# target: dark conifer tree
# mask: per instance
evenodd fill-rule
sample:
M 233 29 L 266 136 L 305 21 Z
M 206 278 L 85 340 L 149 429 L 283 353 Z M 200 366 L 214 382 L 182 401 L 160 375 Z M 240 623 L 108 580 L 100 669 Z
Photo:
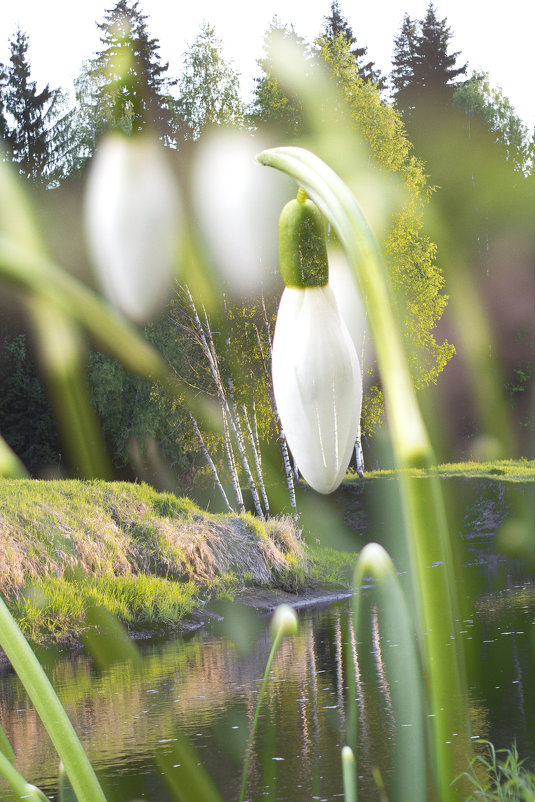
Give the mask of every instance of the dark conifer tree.
M 430 2 L 425 17 L 417 23 L 405 15 L 399 35 L 394 39 L 394 54 L 391 78 L 393 90 L 393 97 L 396 107 L 404 116 L 407 123 L 417 114 L 446 109 L 451 103 L 456 78 L 466 72 L 467 65 L 455 67 L 460 52 L 452 53 L 448 52 L 452 34 L 446 19 L 438 20 L 434 5 Z
M 406 113 L 413 107 L 416 77 L 416 51 L 417 23 L 405 14 L 400 32 L 394 40 L 394 54 L 392 62 L 393 66 L 390 78 L 393 91 L 392 95 L 397 110 Z
M 169 65 L 160 61 L 158 40 L 149 37 L 146 21 L 147 17 L 141 12 L 138 0 L 119 0 L 114 7 L 106 11 L 104 21 L 97 26 L 102 33 L 101 40 L 104 47 L 93 62 L 96 81 L 101 83 L 99 93 L 101 106 L 107 108 L 110 119 L 106 122 L 109 127 L 119 127 L 129 133 L 141 130 L 148 125 L 154 126 L 159 132 L 164 142 L 169 143 L 174 141 L 169 90 L 173 82 L 165 76 Z
M 332 42 L 337 36 L 341 35 L 349 46 L 356 62 L 359 76 L 366 82 L 377 83 L 381 89 L 385 88 L 385 83 L 379 70 L 374 69 L 374 62 L 371 61 L 363 64 L 362 59 L 367 55 L 368 47 L 358 47 L 356 38 L 347 20 L 342 14 L 338 0 L 332 0 L 331 4 L 330 15 L 324 17 L 325 23 L 322 35 L 326 40 Z
M 456 78 L 466 73 L 467 65 L 460 67 L 455 67 L 460 51 L 449 53 L 448 49 L 452 34 L 445 18 L 441 20 L 437 19 L 435 6 L 431 2 L 427 9 L 426 15 L 420 24 L 420 33 L 415 42 L 415 75 L 417 83 L 422 90 L 422 94 L 438 98 L 440 103 L 450 103 Z
M 7 142 L 8 128 L 7 120 L 5 114 L 5 88 L 7 80 L 7 71 L 5 65 L 0 63 L 0 145 L 4 142 L 4 147 Z
M 6 115 L 5 122 L 5 137 L 12 159 L 18 166 L 21 174 L 33 181 L 42 181 L 46 174 L 51 150 L 51 139 L 50 135 L 52 110 L 57 92 L 46 86 L 41 92 L 37 92 L 36 82 L 30 80 L 31 70 L 28 55 L 28 36 L 19 29 L 10 43 L 10 64 L 5 70 L 4 88 L 3 92 Z

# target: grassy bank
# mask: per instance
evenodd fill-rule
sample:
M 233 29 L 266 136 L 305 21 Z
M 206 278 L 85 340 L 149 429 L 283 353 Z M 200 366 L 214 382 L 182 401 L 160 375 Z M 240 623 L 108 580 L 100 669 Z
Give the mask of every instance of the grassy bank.
M 31 640 L 62 642 L 79 639 L 91 624 L 91 612 L 104 606 L 132 631 L 177 626 L 213 597 L 231 596 L 244 587 L 253 585 L 295 591 L 311 579 L 305 552 L 291 518 L 276 518 L 264 523 L 250 515 L 213 515 L 202 511 L 188 499 L 158 492 L 144 484 L 68 481 L 0 480 L 0 590 L 25 633 Z M 318 557 L 309 567 L 317 567 Z
M 514 482 L 520 482 L 535 481 L 535 460 L 522 459 L 515 460 L 501 460 L 485 462 L 470 462 L 442 464 L 430 468 L 412 469 L 404 471 L 412 476 L 423 477 L 434 475 L 438 475 L 443 478 L 454 477 L 467 478 L 475 478 Z M 392 478 L 400 474 L 400 470 L 379 470 L 366 472 L 366 479 L 387 478 Z M 345 481 L 362 481 L 356 475 Z

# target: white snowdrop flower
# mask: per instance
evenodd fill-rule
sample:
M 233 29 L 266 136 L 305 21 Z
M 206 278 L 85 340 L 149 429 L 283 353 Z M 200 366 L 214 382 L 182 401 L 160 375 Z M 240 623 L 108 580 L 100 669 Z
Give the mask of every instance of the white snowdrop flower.
M 246 295 L 262 286 L 264 290 L 274 279 L 277 263 L 277 248 L 272 235 L 287 188 L 276 174 L 262 169 L 255 159 L 260 144 L 252 136 L 224 129 L 208 134 L 200 144 L 193 167 L 193 201 L 196 221 L 215 265 L 236 295 Z
M 328 249 L 329 265 L 329 284 L 335 296 L 340 313 L 347 327 L 355 347 L 359 360 L 362 360 L 362 354 L 365 346 L 368 347 L 370 339 L 364 306 L 359 292 L 353 272 L 344 253 L 340 247 Z
M 332 289 L 328 285 L 302 288 L 285 287 L 279 307 L 273 345 L 272 377 L 277 408 L 288 444 L 304 478 L 319 493 L 330 493 L 339 486 L 349 465 L 357 433 L 360 416 L 361 394 L 361 373 L 357 355 L 347 328 L 342 319 Z
M 341 483 L 350 461 L 360 421 L 362 387 L 360 366 L 356 350 L 329 283 L 329 270 L 326 245 L 325 221 L 318 208 L 306 198 L 305 190 L 299 189 L 296 199 L 286 204 L 279 218 L 279 253 L 281 274 L 285 284 L 278 311 L 273 344 L 272 369 L 273 388 L 278 412 L 288 444 L 304 478 L 317 492 L 330 493 Z
M 86 192 L 85 224 L 90 254 L 101 287 L 107 298 L 129 318 L 139 324 L 147 323 L 162 309 L 168 296 L 177 256 L 177 248 L 181 217 L 181 205 L 177 185 L 166 161 L 164 149 L 157 139 L 145 132 L 128 137 L 116 131 L 104 136 L 91 165 Z

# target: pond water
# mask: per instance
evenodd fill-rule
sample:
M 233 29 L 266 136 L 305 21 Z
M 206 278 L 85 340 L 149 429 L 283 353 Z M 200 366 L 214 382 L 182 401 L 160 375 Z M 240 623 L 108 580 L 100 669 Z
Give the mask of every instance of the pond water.
M 229 604 L 222 617 L 190 637 L 140 643 L 141 667 L 119 661 L 99 670 L 87 654 L 51 659 L 46 668 L 108 793 L 117 802 L 142 798 L 160 802 L 171 799 L 155 754 L 165 755 L 179 778 L 181 769 L 177 738 L 184 734 L 216 783 L 224 800 L 238 800 L 244 749 L 271 643 L 268 631 L 269 618 Z M 526 499 L 531 487 L 494 482 L 467 484 L 450 480 L 449 488 L 460 512 L 456 524 L 457 559 L 460 565 L 461 635 L 467 656 L 472 735 L 491 740 L 497 748 L 510 747 L 516 739 L 519 754 L 535 765 L 535 583 L 524 565 L 506 558 L 496 549 L 495 532 Z M 347 726 L 348 660 L 353 660 L 358 639 L 352 623 L 350 599 L 330 605 L 299 610 L 299 635 L 285 640 L 273 665 L 257 740 L 251 759 L 247 800 L 270 799 L 285 802 L 343 799 L 339 756 Z M 20 771 L 55 800 L 57 767 L 56 755 L 17 677 L 8 668 L 0 673 L 0 718 L 16 753 Z M 359 706 L 359 767 L 361 799 L 379 799 L 371 769 L 377 765 L 388 781 L 388 749 L 390 738 L 388 690 L 363 677 L 356 690 Z M 387 507 L 372 496 L 347 491 L 335 504 L 340 539 L 350 531 L 349 543 L 357 549 L 383 532 Z M 373 639 L 370 662 L 380 667 L 381 641 Z M 396 559 L 403 582 L 408 580 L 402 554 Z M 0 784 L 0 799 L 10 802 L 16 798 Z M 324 538 L 321 517 L 316 518 L 318 538 Z

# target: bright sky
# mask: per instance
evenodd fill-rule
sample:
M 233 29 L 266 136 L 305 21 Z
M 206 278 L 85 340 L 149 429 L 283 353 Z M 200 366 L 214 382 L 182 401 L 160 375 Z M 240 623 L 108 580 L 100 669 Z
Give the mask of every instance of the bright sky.
M 162 60 L 169 61 L 169 76 L 180 76 L 183 53 L 195 38 L 203 21 L 213 25 L 217 36 L 222 40 L 224 57 L 232 59 L 242 78 L 242 88 L 245 95 L 251 91 L 253 78 L 260 73 L 255 61 L 262 56 L 263 36 L 275 14 L 282 23 L 293 23 L 297 33 L 311 42 L 323 28 L 323 18 L 330 12 L 330 0 L 269 0 L 259 3 L 249 0 L 141 0 L 140 7 L 148 19 L 149 35 L 159 40 Z M 535 4 L 530 0 L 510 0 L 506 3 L 491 3 L 487 0 L 434 0 L 439 19 L 446 18 L 453 35 L 449 50 L 461 51 L 459 62 L 469 62 L 469 70 L 482 68 L 489 73 L 492 87 L 501 87 L 523 121 L 532 129 L 535 125 L 535 94 L 533 87 L 532 39 L 535 28 Z M 0 61 L 5 63 L 9 58 L 8 41 L 18 25 L 29 35 L 32 74 L 40 89 L 45 82 L 69 91 L 84 59 L 91 57 L 100 47 L 99 34 L 95 24 L 103 20 L 105 10 L 115 5 L 115 0 L 85 0 L 79 3 L 72 0 L 6 0 L 2 9 L 2 35 L 0 39 Z M 386 0 L 370 3 L 340 0 L 341 11 L 348 20 L 360 46 L 368 46 L 368 57 L 386 74 L 390 71 L 394 37 L 399 32 L 405 12 L 417 20 L 425 15 L 429 0 Z

